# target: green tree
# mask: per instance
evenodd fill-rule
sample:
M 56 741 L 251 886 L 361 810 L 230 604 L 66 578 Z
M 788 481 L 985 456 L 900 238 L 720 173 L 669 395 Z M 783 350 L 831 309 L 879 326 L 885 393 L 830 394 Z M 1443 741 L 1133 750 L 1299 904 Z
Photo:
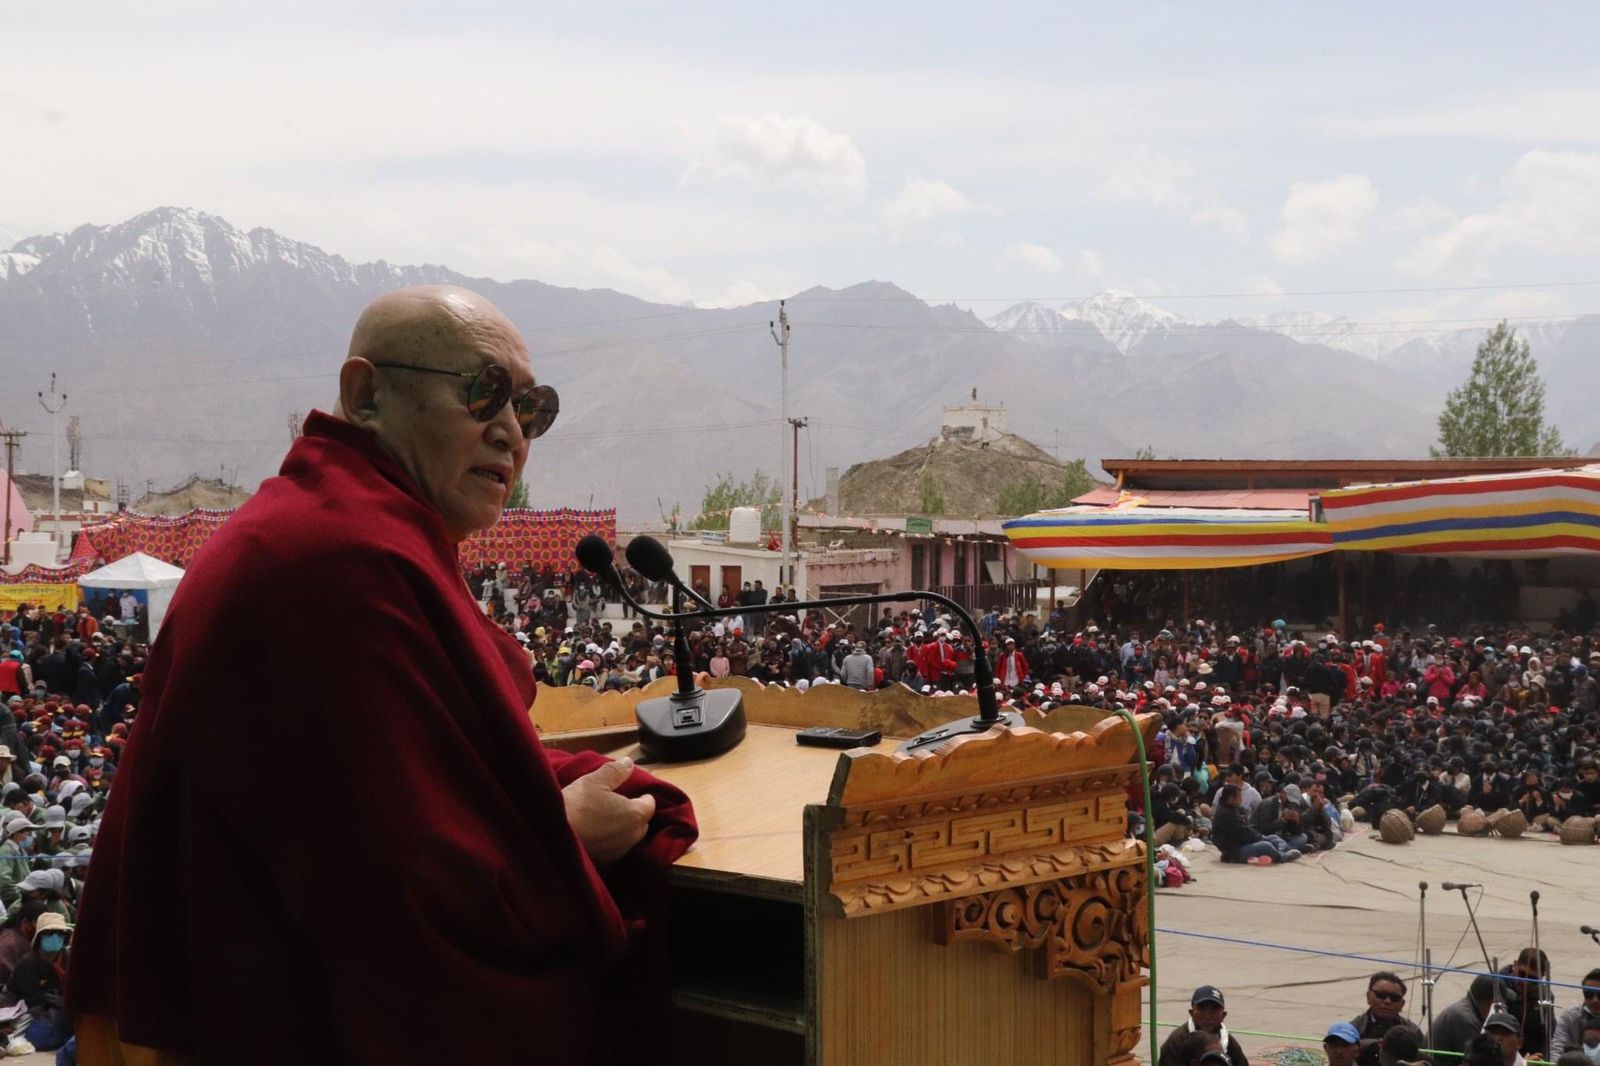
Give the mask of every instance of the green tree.
M 1134 459 L 1140 461 L 1152 461 L 1156 459 L 1155 451 L 1151 445 L 1146 445 L 1139 448 L 1136 453 Z
M 1434 457 L 1482 457 L 1549 456 L 1572 454 L 1564 446 L 1557 428 L 1544 422 L 1545 387 L 1528 344 L 1503 320 L 1480 343 L 1467 381 L 1449 393 L 1438 421 L 1439 445 L 1429 450 Z
M 766 473 L 758 469 L 748 480 L 735 481 L 731 473 L 720 474 L 715 484 L 706 486 L 700 512 L 687 528 L 698 530 L 729 529 L 731 510 L 737 507 L 753 506 L 762 508 L 762 524 L 764 529 L 778 529 L 781 525 L 781 486 Z
M 925 515 L 940 515 L 945 513 L 946 507 L 945 497 L 931 469 L 924 472 L 921 484 L 921 496 L 919 513 Z
M 529 508 L 529 495 L 525 482 L 519 478 L 514 484 L 506 506 L 512 508 Z
M 1019 480 L 1002 486 L 996 496 L 995 513 L 1009 517 L 1020 516 L 1042 510 L 1069 506 L 1074 499 L 1092 490 L 1096 483 L 1087 470 L 1085 461 L 1081 458 L 1068 463 L 1059 481 L 1048 485 L 1040 476 L 1030 473 Z
M 1047 508 L 1047 490 L 1043 481 L 1036 475 L 1028 474 L 1020 480 L 1003 485 L 996 495 L 995 510 L 999 515 L 1011 517 L 1024 515 Z

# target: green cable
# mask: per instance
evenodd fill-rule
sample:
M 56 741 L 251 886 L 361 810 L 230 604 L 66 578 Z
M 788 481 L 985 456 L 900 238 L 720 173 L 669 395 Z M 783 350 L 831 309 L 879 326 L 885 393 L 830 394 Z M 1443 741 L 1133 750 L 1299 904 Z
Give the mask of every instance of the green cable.
M 1125 708 L 1117 707 L 1116 711 L 1129 725 L 1133 733 L 1138 754 L 1144 806 L 1143 828 L 1146 851 L 1147 897 L 1147 945 L 1149 957 L 1149 1014 L 1150 1064 L 1154 1066 L 1159 1058 L 1159 1045 L 1157 1033 L 1157 990 L 1155 888 L 1155 854 L 1152 799 L 1149 766 L 1142 732 L 1134 715 Z

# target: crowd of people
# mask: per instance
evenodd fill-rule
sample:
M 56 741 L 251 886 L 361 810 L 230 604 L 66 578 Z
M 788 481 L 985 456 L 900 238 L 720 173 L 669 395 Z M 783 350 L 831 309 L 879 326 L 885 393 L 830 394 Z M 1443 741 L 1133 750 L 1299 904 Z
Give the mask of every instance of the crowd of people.
M 1390 971 L 1375 972 L 1367 980 L 1365 1005 L 1352 1019 L 1330 1023 L 1321 1043 L 1329 1066 L 1523 1066 L 1533 1060 L 1564 1066 L 1593 1066 L 1600 1061 L 1600 967 L 1589 971 L 1582 980 L 1581 1002 L 1557 1014 L 1553 1028 L 1547 1030 L 1538 1004 L 1549 997 L 1550 985 L 1538 977 L 1549 965 L 1535 948 L 1521 952 L 1516 963 L 1497 975 L 1481 974 L 1473 977 L 1462 999 L 1436 1009 L 1427 1033 L 1407 1012 L 1409 988 L 1402 976 Z M 1248 1056 L 1227 1026 L 1226 995 L 1222 989 L 1208 985 L 1193 990 L 1188 1020 L 1172 1029 L 1161 1046 L 1156 1066 L 1249 1066 Z
M 100 820 L 139 705 L 145 649 L 125 622 L 120 596 L 65 613 L 22 604 L 16 611 L 0 612 L 0 1041 L 6 1055 L 61 1050 L 57 1061 L 72 1062 L 72 1022 L 63 1000 L 74 923 Z M 142 621 L 143 610 L 128 599 L 126 622 Z
M 1271 865 L 1337 846 L 1361 815 L 1375 824 L 1387 810 L 1520 808 L 1533 830 L 1557 831 L 1566 819 L 1600 810 L 1600 767 L 1596 763 L 1600 646 L 1593 633 L 1498 627 L 1470 637 L 1377 624 L 1360 639 L 1293 631 L 1284 622 L 1233 631 L 1206 621 L 1169 622 L 1152 631 L 1077 623 L 1061 605 L 1047 613 L 988 611 L 976 621 L 1005 704 L 1047 711 L 1062 705 L 1159 713 L 1163 722 L 1153 749 L 1152 809 L 1130 792 L 1130 832 L 1148 817 L 1158 846 L 1214 844 L 1224 861 Z M 139 704 L 144 645 L 87 605 L 69 614 L 25 606 L 0 623 L 0 697 L 13 713 L 0 717 L 0 900 L 10 908 L 0 939 L 0 1024 L 14 1047 L 58 1045 L 68 1035 L 60 996 L 75 906 L 102 809 Z M 866 691 L 900 683 L 931 697 L 970 693 L 975 683 L 975 639 L 946 612 L 907 607 L 883 610 L 865 626 L 822 611 L 749 611 L 714 623 L 690 622 L 687 642 L 694 672 L 798 688 L 831 683 Z M 643 619 L 606 617 L 609 591 L 590 576 L 500 565 L 468 571 L 467 582 L 488 615 L 525 646 L 538 683 L 621 691 L 675 673 L 670 627 Z M 1589 1022 L 1600 1018 L 1599 996 L 1565 1015 L 1561 1034 L 1544 1034 L 1522 1008 L 1515 1018 L 1520 1039 L 1581 1051 Z M 1368 1022 L 1339 1023 L 1328 1030 L 1329 1061 L 1339 1063 L 1352 1027 L 1373 1048 L 1383 1034 L 1390 975 L 1376 975 Z M 1223 1004 L 1196 1001 L 1188 1040 L 1168 1040 L 1171 1062 L 1206 1062 L 1200 1037 Z M 793 589 L 747 586 L 720 594 L 723 607 L 763 606 L 795 600 Z M 665 600 L 664 590 L 624 569 L 632 593 L 645 603 Z

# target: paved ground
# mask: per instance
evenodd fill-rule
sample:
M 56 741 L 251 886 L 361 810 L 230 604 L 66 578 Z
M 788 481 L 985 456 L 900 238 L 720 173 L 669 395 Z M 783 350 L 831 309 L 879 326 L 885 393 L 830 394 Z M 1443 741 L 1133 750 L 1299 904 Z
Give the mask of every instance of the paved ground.
M 1199 882 L 1157 894 L 1157 927 L 1392 959 L 1406 965 L 1393 968 L 1410 978 L 1420 957 L 1418 881 L 1427 881 L 1427 939 L 1435 963 L 1481 968 L 1481 951 L 1469 928 L 1460 893 L 1440 890 L 1443 881 L 1483 882 L 1478 921 L 1490 954 L 1506 962 L 1531 941 L 1530 890 L 1540 891 L 1540 943 L 1551 959 L 1554 980 L 1575 983 L 1600 961 L 1600 948 L 1577 931 L 1581 924 L 1600 926 L 1600 847 L 1566 847 L 1544 834 L 1517 840 L 1457 837 L 1452 831 L 1393 847 L 1366 833 L 1330 852 L 1284 866 L 1258 867 L 1223 864 L 1214 848 L 1190 857 Z M 1364 1008 L 1365 978 L 1381 964 L 1206 940 L 1167 932 L 1156 937 L 1159 1016 L 1162 1022 L 1184 1022 L 1191 992 L 1198 984 L 1215 984 L 1228 994 L 1228 1021 L 1255 1066 L 1274 1060 L 1261 1052 L 1290 1044 L 1283 1038 L 1238 1035 L 1237 1029 L 1320 1037 L 1333 1021 L 1348 1020 Z M 1471 976 L 1443 973 L 1434 992 L 1435 1012 L 1464 995 Z M 1420 1024 L 1422 987 L 1413 980 L 1406 1011 Z M 1557 1013 L 1578 1001 L 1574 989 L 1556 989 Z M 1478 889 L 1467 894 L 1476 905 Z

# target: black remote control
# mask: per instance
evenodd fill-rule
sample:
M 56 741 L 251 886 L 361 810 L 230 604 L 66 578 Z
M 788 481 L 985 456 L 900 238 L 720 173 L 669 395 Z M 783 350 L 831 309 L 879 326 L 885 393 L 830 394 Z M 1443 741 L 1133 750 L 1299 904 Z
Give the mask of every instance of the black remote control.
M 844 749 L 876 745 L 881 739 L 881 730 L 855 730 L 842 728 L 812 727 L 802 730 L 796 734 L 797 743 L 802 745 Z

